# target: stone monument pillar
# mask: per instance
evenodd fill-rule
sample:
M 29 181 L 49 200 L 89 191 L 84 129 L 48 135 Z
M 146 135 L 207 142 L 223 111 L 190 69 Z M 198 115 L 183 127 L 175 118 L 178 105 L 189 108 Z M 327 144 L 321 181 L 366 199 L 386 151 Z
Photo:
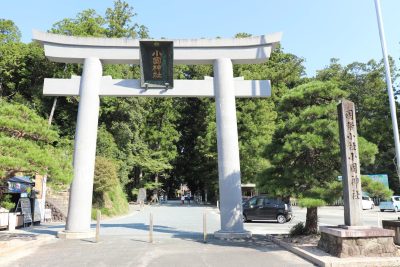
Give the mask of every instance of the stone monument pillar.
M 355 107 L 353 102 L 346 100 L 342 100 L 338 107 L 339 135 L 340 133 L 340 144 L 342 167 L 342 179 L 344 191 L 343 198 L 344 196 L 344 221 L 346 226 L 361 226 L 362 197 L 361 182 L 357 133 Z
M 233 238 L 250 237 L 251 233 L 244 230 L 242 216 L 241 183 L 238 136 L 234 88 L 233 69 L 231 60 L 227 58 L 214 60 L 214 85 L 216 104 L 217 137 L 218 153 L 218 165 L 220 201 L 221 230 L 215 232 L 215 236 L 221 238 Z

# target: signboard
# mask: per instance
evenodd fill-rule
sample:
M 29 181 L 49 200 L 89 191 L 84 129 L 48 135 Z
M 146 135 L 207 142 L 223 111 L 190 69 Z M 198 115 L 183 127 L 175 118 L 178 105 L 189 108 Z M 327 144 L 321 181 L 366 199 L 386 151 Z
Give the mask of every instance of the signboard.
M 155 88 L 163 88 L 168 89 L 173 88 L 173 41 L 140 41 L 140 56 L 141 78 L 141 87 L 148 89 Z
M 21 212 L 24 216 L 24 224 L 27 223 L 32 223 L 32 219 L 31 206 L 30 199 L 28 198 L 20 198 L 18 202 L 17 209 L 20 208 L 21 210 Z
M 380 182 L 387 188 L 389 188 L 388 175 L 386 174 L 368 174 L 370 175 L 365 175 L 371 178 L 372 180 Z
M 8 193 L 30 193 L 31 189 L 31 184 L 32 184 L 28 176 L 24 176 L 18 177 L 16 176 L 11 178 L 7 181 L 8 185 Z
M 8 182 L 8 192 L 11 193 L 27 193 L 30 186 L 27 184 L 15 182 Z
M 364 174 L 361 176 L 367 176 L 373 180 L 382 183 L 385 187 L 389 188 L 388 175 L 386 174 L 372 174 L 364 175 Z M 338 176 L 338 180 L 341 181 L 342 181 L 342 176 Z

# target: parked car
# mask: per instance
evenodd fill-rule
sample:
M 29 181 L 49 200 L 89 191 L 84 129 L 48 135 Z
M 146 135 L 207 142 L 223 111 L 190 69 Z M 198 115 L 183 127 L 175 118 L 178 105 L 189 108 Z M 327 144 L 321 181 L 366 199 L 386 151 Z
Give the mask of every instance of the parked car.
M 381 212 L 385 211 L 386 210 L 392 210 L 395 212 L 399 211 L 400 207 L 400 196 L 392 196 L 392 197 L 384 201 L 380 202 L 379 208 Z
M 243 203 L 243 222 L 254 220 L 277 220 L 278 223 L 284 223 L 290 221 L 292 218 L 292 209 L 290 204 L 287 204 L 282 201 L 275 198 L 271 198 L 266 196 L 256 196 Z
M 363 196 L 362 199 L 362 209 L 364 210 L 368 209 L 372 209 L 376 206 L 375 205 L 371 198 L 367 196 Z
M 243 204 L 249 200 L 250 199 L 252 198 L 250 197 L 242 196 L 242 204 Z

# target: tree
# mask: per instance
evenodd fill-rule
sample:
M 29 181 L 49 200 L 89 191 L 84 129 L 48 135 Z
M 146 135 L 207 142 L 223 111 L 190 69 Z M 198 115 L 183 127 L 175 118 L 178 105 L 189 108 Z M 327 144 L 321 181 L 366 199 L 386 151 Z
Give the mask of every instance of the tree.
M 31 174 L 39 173 L 51 177 L 53 181 L 67 183 L 72 180 L 71 149 L 68 145 L 64 145 L 67 141 L 60 139 L 56 131 L 48 128 L 46 120 L 37 115 L 36 113 L 25 106 L 20 104 L 13 104 L 0 100 L 0 177 L 4 179 L 20 172 Z
M 304 59 L 300 58 L 293 54 L 285 53 L 282 47 L 279 46 L 273 50 L 269 59 L 266 63 L 260 64 L 243 64 L 234 66 L 234 76 L 243 76 L 247 79 L 267 79 L 271 81 L 272 89 L 272 100 L 277 102 L 284 93 L 293 88 L 309 80 L 303 77 L 305 74 Z
M 193 193 L 198 193 L 203 195 L 209 201 L 213 201 L 217 199 L 218 182 L 217 159 L 216 131 L 215 112 L 215 103 L 213 99 L 203 98 L 184 98 L 176 100 L 179 104 L 176 105 L 179 115 L 176 123 L 178 132 L 180 137 L 177 143 L 177 157 L 173 164 L 173 169 L 171 172 L 171 179 L 165 183 L 170 194 L 175 194 L 175 189 L 179 187 L 181 183 L 186 183 Z M 204 76 L 212 76 L 212 65 L 196 65 L 194 66 L 178 66 L 175 70 L 175 79 L 192 79 L 194 80 L 204 79 Z
M 155 174 L 155 182 L 158 182 L 158 175 L 165 175 L 166 171 L 172 169 L 172 163 L 177 155 L 176 143 L 179 138 L 179 135 L 176 129 L 175 123 L 177 119 L 178 113 L 175 105 L 177 101 L 173 98 L 155 98 L 147 103 L 147 108 L 148 112 L 147 121 L 144 131 L 144 140 L 146 140 L 147 145 L 151 152 L 148 162 L 148 172 Z
M 217 200 L 218 178 L 216 133 L 215 110 L 215 104 L 213 100 L 209 99 L 204 99 L 190 98 L 180 100 L 182 103 L 178 107 L 181 115 L 178 119 L 177 124 L 177 129 L 180 135 L 177 145 L 178 156 L 174 163 L 174 168 L 172 172 L 173 180 L 169 182 L 170 193 L 172 193 L 172 189 L 179 188 L 180 183 L 187 183 L 192 192 L 197 193 L 201 193 L 204 197 L 207 193 L 207 201 Z
M 108 159 L 103 157 L 98 156 L 96 159 L 95 170 L 94 177 L 95 177 L 94 181 L 93 190 L 94 192 L 100 194 L 102 198 L 104 193 L 107 191 L 111 191 L 109 190 L 118 183 L 118 179 L 117 174 L 116 167 L 114 163 Z
M 20 43 L 8 43 L 4 44 L 0 44 L 0 72 L 1 96 L 10 97 L 16 94 L 19 90 L 23 83 L 24 75 L 26 67 L 25 61 L 25 57 L 28 52 L 27 49 L 27 45 Z
M 399 192 L 399 180 L 394 161 L 395 153 L 394 149 L 393 134 L 385 82 L 384 66 L 382 61 L 378 62 L 371 60 L 366 63 L 354 62 L 345 66 L 341 66 L 338 59 L 331 59 L 331 64 L 325 69 L 318 71 L 316 79 L 323 81 L 332 81 L 338 84 L 339 88 L 349 93 L 348 99 L 355 103 L 357 110 L 357 129 L 359 134 L 377 145 L 380 153 L 376 155 L 375 165 L 363 166 L 361 170 L 363 174 L 380 173 L 387 173 L 389 177 L 389 185 L 394 191 Z M 391 59 L 392 73 L 396 73 L 394 63 Z M 395 80 L 395 75 L 392 79 Z M 398 105 L 397 110 L 400 110 Z
M 114 138 L 112 134 L 106 130 L 106 126 L 104 124 L 99 127 L 97 135 L 97 141 L 96 154 L 103 157 L 116 160 L 118 156 L 119 151 L 116 143 Z
M 115 37 L 122 38 L 120 37 L 135 38 L 139 37 L 142 38 L 148 38 L 148 31 L 146 27 L 142 25 L 138 25 L 136 22 L 133 26 L 130 23 L 133 17 L 137 15 L 134 13 L 133 8 L 125 1 L 118 0 L 114 2 L 114 8 L 107 8 L 105 18 L 108 24 L 107 28 L 106 33 L 108 37 Z
M 238 124 L 239 143 L 240 151 L 240 161 L 241 175 L 243 183 L 250 182 L 255 183 L 261 171 L 269 166 L 269 162 L 263 155 L 265 148 L 271 141 L 273 133 L 275 129 L 275 122 L 277 115 L 274 103 L 269 99 L 237 99 L 236 109 Z
M 106 35 L 106 30 L 104 26 L 106 22 L 104 18 L 98 14 L 96 12 L 94 9 L 87 9 L 77 14 L 76 18 L 72 19 L 73 18 L 66 18 L 60 21 L 55 23 L 50 31 L 52 33 L 65 35 L 72 36 L 85 36 L 102 37 Z
M 82 36 L 105 37 L 120 38 L 124 37 L 129 38 L 135 38 L 139 37 L 144 38 L 148 38 L 148 31 L 145 26 L 137 24 L 131 24 L 132 18 L 137 14 L 133 12 L 133 8 L 126 1 L 116 0 L 113 8 L 107 8 L 104 16 L 99 15 L 94 9 L 88 9 L 78 13 L 76 18 L 66 18 L 54 24 L 50 32 L 60 34 L 71 36 Z
M 375 181 L 371 178 L 367 176 L 362 175 L 362 187 L 363 191 L 369 194 L 369 196 L 380 199 L 386 199 L 393 195 L 393 191 L 387 188 L 383 183 L 376 181 Z
M 264 188 L 273 194 L 284 196 L 296 196 L 302 199 L 299 203 L 307 208 L 306 223 L 305 227 L 307 233 L 316 233 L 318 229 L 317 207 L 327 203 L 323 196 L 330 183 L 336 180 L 340 170 L 339 140 L 336 107 L 339 100 L 347 95 L 344 91 L 339 89 L 335 83 L 314 81 L 299 86 L 286 93 L 282 98 L 278 106 L 278 124 L 271 143 L 267 148 L 266 154 L 272 165 L 263 175 L 268 178 L 264 180 Z M 359 137 L 360 161 L 365 164 L 371 164 L 377 151 L 376 146 Z
M 6 43 L 14 43 L 19 42 L 21 37 L 21 33 L 17 26 L 15 25 L 13 21 L 4 19 L 0 19 L 0 45 Z

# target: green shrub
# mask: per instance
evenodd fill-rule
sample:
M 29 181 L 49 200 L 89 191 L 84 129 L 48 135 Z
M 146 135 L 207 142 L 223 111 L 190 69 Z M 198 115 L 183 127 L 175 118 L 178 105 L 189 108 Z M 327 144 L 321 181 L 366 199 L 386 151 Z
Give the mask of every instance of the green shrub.
M 128 212 L 129 208 L 126 195 L 123 191 L 122 187 L 117 175 L 117 167 L 113 161 L 103 157 L 96 157 L 95 172 L 93 190 L 93 201 L 92 218 L 96 218 L 96 210 L 100 208 L 102 215 L 109 216 L 113 216 L 123 214 Z
M 117 215 L 126 214 L 129 210 L 129 206 L 125 193 L 124 193 L 121 185 L 117 184 L 116 186 L 111 189 L 111 191 L 105 192 L 103 196 L 103 204 L 102 202 L 100 206 L 98 202 L 93 205 L 92 214 L 92 218 L 95 219 L 96 217 L 96 209 L 100 209 L 102 215 L 108 216 L 109 217 Z
M 9 195 L 3 195 L 2 201 L 1 199 L 0 202 L 0 207 L 2 207 L 10 211 L 14 209 L 15 207 L 15 203 L 11 201 L 11 196 Z
M 306 231 L 305 230 L 305 226 L 303 222 L 300 222 L 298 223 L 291 228 L 289 232 L 289 236 L 292 237 L 296 236 L 305 235 Z

